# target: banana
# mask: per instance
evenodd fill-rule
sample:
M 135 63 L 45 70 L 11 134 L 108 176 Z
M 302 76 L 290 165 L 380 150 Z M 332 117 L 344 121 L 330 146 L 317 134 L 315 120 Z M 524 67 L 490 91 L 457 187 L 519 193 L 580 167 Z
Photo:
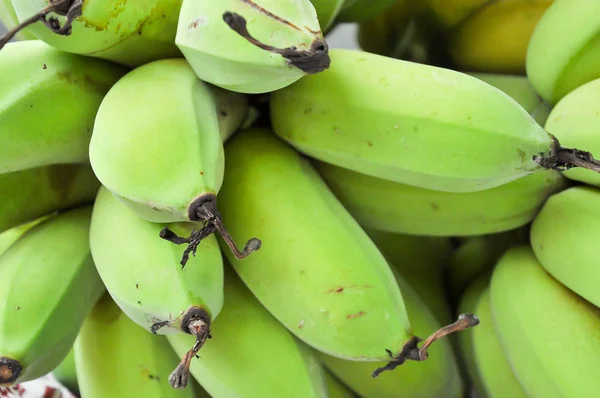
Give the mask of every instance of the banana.
M 1 88 L 0 97 L 0 173 L 5 173 L 52 164 L 67 163 L 88 163 L 88 148 L 95 116 L 102 100 L 112 85 L 126 72 L 122 69 L 103 61 L 65 53 L 51 47 L 38 40 L 10 43 L 0 51 L 0 84 Z
M 47 216 L 41 217 L 37 219 L 24 224 L 19 225 L 4 231 L 0 233 L 0 256 L 14 243 L 29 230 L 38 224 L 42 221 L 52 216 L 47 214 Z
M 72 347 L 84 318 L 105 290 L 92 261 L 89 245 L 90 206 L 75 209 L 47 219 L 32 228 L 8 249 L 0 258 L 0 290 L 4 298 L 0 301 L 0 385 L 14 385 L 38 378 L 50 372 L 62 362 Z
M 459 26 L 451 32 L 448 47 L 448 51 L 456 67 L 467 70 L 501 73 L 522 74 L 526 73 L 526 56 L 530 38 L 539 20 L 554 0 L 504 0 L 489 2 L 476 11 Z
M 357 22 L 363 22 L 375 17 L 385 12 L 390 12 L 391 8 L 396 0 L 347 0 L 338 15 L 337 20 L 342 23 Z
M 74 359 L 79 382 L 81 398 L 120 397 L 132 397 L 136 396 L 152 398 L 194 398 L 193 389 L 178 390 L 171 388 L 167 381 L 170 372 L 178 364 L 178 359 L 165 337 L 150 334 L 134 322 L 118 307 L 109 294 L 105 294 L 94 307 L 84 321 L 74 347 Z
M 455 356 L 448 340 L 440 341 L 431 351 L 429 360 L 424 363 L 409 363 L 389 374 L 383 374 L 377 379 L 372 378 L 369 371 L 372 367 L 372 363 L 349 361 L 321 354 L 320 357 L 327 369 L 363 398 L 436 398 L 440 397 L 457 398 L 462 397 L 464 387 L 459 373 Z M 431 330 L 438 329 L 440 324 L 417 292 L 401 277 L 397 275 L 397 282 L 400 286 L 406 303 L 409 316 L 417 333 L 427 333 Z
M 517 398 L 527 398 L 528 396 L 519 383 L 510 365 L 507 360 L 494 327 L 493 317 L 491 311 L 489 286 L 485 288 L 478 299 L 475 310 L 481 322 L 479 327 L 472 330 L 473 348 L 473 353 L 476 369 L 481 379 L 486 395 L 491 398 L 502 398 L 506 397 Z
M 575 89 L 562 98 L 553 108 L 545 124 L 545 129 L 554 135 L 565 145 L 585 146 L 588 150 L 597 152 L 600 148 L 598 117 L 600 113 L 600 78 L 586 83 Z M 569 179 L 582 182 L 591 185 L 600 186 L 600 175 L 589 170 L 575 168 L 564 171 L 564 175 Z
M 242 261 L 235 259 L 230 251 L 224 252 L 243 281 L 266 308 L 297 337 L 315 349 L 340 358 L 361 361 L 382 361 L 390 359 L 386 352 L 401 352 L 401 356 L 391 359 L 389 371 L 405 360 L 404 356 L 415 355 L 417 338 L 413 334 L 400 289 L 394 280 L 393 272 L 377 247 L 330 191 L 309 162 L 269 131 L 259 128 L 242 131 L 226 145 L 227 162 L 223 187 L 219 195 L 224 221 L 230 223 L 232 237 L 244 238 L 250 234 L 259 234 L 265 243 L 264 248 Z M 469 323 L 472 319 L 464 319 L 461 324 Z
M 587 302 L 550 276 L 539 263 L 530 247 L 523 245 L 510 249 L 499 261 L 492 276 L 490 288 L 490 300 L 495 329 L 499 335 L 501 346 L 519 382 L 528 396 L 549 398 L 560 397 L 594 397 L 600 389 L 600 379 L 596 376 L 600 358 L 600 309 Z
M 442 265 L 451 257 L 452 249 L 450 239 L 446 238 L 428 237 L 404 235 L 373 230 L 367 230 L 368 234 L 392 267 L 394 267 L 419 294 L 425 303 L 440 323 L 445 324 L 451 323 L 453 315 L 448 303 L 445 292 Z
M 370 176 L 322 162 L 315 162 L 321 175 L 338 198 L 358 222 L 366 228 L 403 234 L 435 236 L 469 236 L 494 233 L 506 231 L 525 225 L 531 221 L 541 206 L 550 195 L 565 188 L 567 181 L 557 170 L 542 170 L 497 187 L 482 191 L 458 193 L 431 190 L 403 184 Z
M 593 255 L 596 250 L 595 228 L 600 226 L 600 188 L 582 185 L 576 186 L 551 197 L 544 206 L 532 224 L 530 237 L 533 250 L 537 258 L 546 271 L 567 287 L 596 306 L 600 308 L 600 292 L 597 287 L 600 282 L 600 262 L 597 256 Z M 555 225 L 560 225 L 560 232 L 556 232 Z
M 182 0 L 148 0 L 137 3 L 124 3 L 107 0 L 94 1 L 76 0 L 11 0 L 21 24 L 27 26 L 27 20 L 33 17 L 34 23 L 28 27 L 31 33 L 44 42 L 62 51 L 107 60 L 133 68 L 158 59 L 182 56 L 175 43 L 178 18 L 181 7 Z M 42 17 L 46 18 L 47 22 L 43 22 Z
M 552 105 L 556 104 L 560 99 L 578 87 L 592 80 L 600 78 L 600 69 L 598 60 L 600 59 L 600 42 L 597 38 L 600 34 L 600 20 L 596 17 L 600 11 L 600 2 L 585 0 L 555 0 L 541 18 L 532 35 L 527 49 L 526 62 L 526 72 L 532 84 L 543 98 Z
M 212 0 L 183 0 L 176 38 L 177 45 L 199 78 L 204 81 L 235 92 L 256 94 L 274 91 L 291 84 L 306 75 L 319 73 L 329 67 L 328 45 L 321 31 L 315 8 L 309 0 L 291 0 L 285 1 L 263 0 L 220 0 L 218 3 Z
M 274 397 L 297 398 L 327 398 L 327 389 L 322 367 L 314 352 L 288 332 L 261 304 L 244 285 L 228 264 L 225 269 L 224 297 L 225 301 L 222 312 L 211 326 L 213 337 L 203 348 L 201 356 L 191 362 L 191 373 L 194 377 L 213 398 L 255 398 Z M 194 339 L 184 334 L 170 334 L 165 336 L 177 353 L 182 356 Z
M 490 3 L 494 3 L 494 0 L 426 0 L 428 10 L 433 16 L 441 29 L 448 31 L 452 30 L 460 25 L 479 9 Z
M 316 11 L 320 27 L 322 32 L 326 32 L 334 23 L 338 14 L 341 10 L 344 4 L 345 0 L 311 0 L 311 2 L 314 7 Z
M 61 211 L 78 206 L 92 203 L 96 195 L 100 185 L 90 166 L 85 164 L 54 164 L 4 174 L 0 174 L 0 202 L 2 206 L 0 213 L 0 231 L 5 231 L 9 229 L 57 211 Z
M 90 230 L 91 251 L 99 274 L 111 296 L 124 313 L 134 322 L 146 330 L 155 334 L 186 333 L 198 341 L 174 373 L 171 383 L 176 388 L 185 387 L 187 382 L 187 368 L 191 359 L 210 335 L 211 322 L 219 315 L 223 305 L 223 262 L 215 236 L 207 236 L 198 248 L 198 256 L 190 257 L 188 266 L 183 270 L 178 264 L 179 250 L 171 243 L 157 239 L 159 232 L 165 225 L 146 221 L 135 214 L 107 189 L 102 186 L 95 201 Z M 195 226 L 191 223 L 173 223 L 166 226 L 177 232 L 190 232 Z
M 355 50 L 335 49 L 330 51 L 332 65 L 327 71 L 304 78 L 290 86 L 273 93 L 270 101 L 271 121 L 275 132 L 302 153 L 316 159 L 365 174 L 427 189 L 450 192 L 472 192 L 493 188 L 547 168 L 565 168 L 575 163 L 581 167 L 597 168 L 598 162 L 591 159 L 581 162 L 581 151 L 563 148 L 555 137 L 549 134 L 512 98 L 500 90 L 472 76 L 452 70 L 395 59 Z
M 336 377 L 332 375 L 330 371 L 324 370 L 325 379 L 327 384 L 328 394 L 328 398 L 356 398 L 356 395 L 344 384 Z
M 242 99 L 240 94 L 225 91 L 199 80 L 184 58 L 154 61 L 131 71 L 112 87 L 104 99 L 98 111 L 89 148 L 90 162 L 99 181 L 139 216 L 150 222 L 165 223 L 188 221 L 208 223 L 199 233 L 218 231 L 222 234 L 227 234 L 216 206 L 216 195 L 222 183 L 224 166 L 223 141 L 242 123 L 247 111 L 247 100 Z M 232 248 L 241 259 L 260 247 L 260 241 L 253 238 L 240 253 L 231 241 Z M 231 108 L 234 102 L 243 108 L 238 112 L 229 111 L 226 120 L 218 120 L 225 106 Z M 199 235 L 189 238 L 191 251 L 199 242 L 192 243 Z M 166 231 L 163 237 L 174 241 L 178 238 Z M 233 102 L 227 105 L 229 98 Z
M 357 36 L 357 41 L 361 49 L 372 53 L 399 58 L 407 51 L 411 37 L 409 35 L 414 27 L 411 25 L 413 22 L 414 5 L 409 0 L 395 0 L 394 4 L 388 10 L 362 22 L 358 25 Z
M 75 362 L 74 347 L 72 347 L 63 361 L 52 371 L 52 375 L 64 386 L 72 393 L 76 393 L 81 397 Z M 103 356 L 106 355 L 106 351 L 111 352 L 110 350 L 106 350 L 107 347 L 103 347 L 103 355 L 97 356 L 93 358 L 94 361 L 103 360 Z M 82 328 L 86 324 L 86 320 L 83 321 Z M 77 338 L 75 340 L 75 345 L 79 337 L 79 333 Z M 118 348 L 118 344 L 112 346 Z M 93 308 L 90 312 L 94 312 Z
M 0 23 L 4 25 L 7 29 L 11 28 L 19 23 L 16 13 L 12 4 L 12 0 L 0 0 Z M 37 38 L 27 29 L 23 29 L 15 35 L 15 40 L 33 40 Z

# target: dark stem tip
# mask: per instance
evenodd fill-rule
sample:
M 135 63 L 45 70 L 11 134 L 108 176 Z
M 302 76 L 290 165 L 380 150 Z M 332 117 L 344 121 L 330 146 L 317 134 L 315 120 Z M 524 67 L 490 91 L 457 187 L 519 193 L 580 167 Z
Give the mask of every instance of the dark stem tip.
M 549 153 L 546 157 L 542 154 L 533 156 L 532 160 L 543 168 L 556 170 L 561 172 L 573 168 L 577 167 L 593 171 L 600 173 L 600 161 L 596 160 L 590 152 L 581 150 L 574 148 L 566 148 L 561 146 L 557 138 L 551 135 L 553 142 Z
M 22 374 L 23 368 L 20 362 L 14 359 L 6 357 L 0 357 L 0 385 L 12 385 L 18 378 Z

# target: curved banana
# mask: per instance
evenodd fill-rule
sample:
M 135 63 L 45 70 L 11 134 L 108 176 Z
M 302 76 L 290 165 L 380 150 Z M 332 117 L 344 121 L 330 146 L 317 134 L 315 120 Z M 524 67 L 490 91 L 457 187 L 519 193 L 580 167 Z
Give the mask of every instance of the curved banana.
M 12 4 L 12 0 L 0 0 L 0 23 L 3 24 L 6 29 L 10 29 L 19 24 L 19 21 L 13 6 Z M 26 28 L 19 31 L 14 37 L 18 40 L 35 40 L 36 38 L 30 31 L 30 30 Z
M 590 150 L 597 153 L 600 148 L 600 126 L 598 122 L 598 112 L 600 104 L 600 77 L 582 85 L 565 95 L 553 108 L 544 126 L 546 130 L 554 135 L 565 145 L 580 147 L 584 146 Z M 592 171 L 578 168 L 563 171 L 566 178 L 592 185 L 600 186 L 600 175 Z
M 600 259 L 593 254 L 597 250 L 596 234 L 600 229 L 600 188 L 582 185 L 573 187 L 549 198 L 532 224 L 530 237 L 533 250 L 542 267 L 564 285 L 596 306 L 600 308 L 600 292 L 598 288 L 600 281 Z M 556 225 L 560 225 L 560 233 L 556 232 Z
M 330 371 L 324 369 L 324 374 L 327 385 L 328 394 L 328 398 L 356 398 L 356 395 L 344 384 L 336 377 L 332 375 Z
M 565 188 L 568 181 L 558 172 L 553 170 L 542 170 L 497 187 L 482 191 L 462 193 L 458 193 L 430 190 L 373 177 L 347 169 L 322 162 L 316 161 L 315 163 L 321 175 L 338 198 L 358 222 L 366 228 L 403 234 L 435 236 L 469 236 L 496 233 L 510 230 L 527 224 L 532 220 L 541 206 L 550 195 Z
M 31 229 L 11 246 L 0 258 L 0 290 L 4 296 L 0 303 L 0 385 L 13 385 L 38 378 L 50 372 L 64 360 L 76 339 L 80 327 L 85 317 L 105 290 L 91 257 L 89 243 L 89 227 L 92 207 L 82 207 L 48 218 Z
M 549 398 L 562 397 L 594 397 L 600 389 L 600 379 L 596 373 L 600 362 L 600 309 L 581 298 L 549 275 L 539 263 L 530 247 L 524 245 L 512 248 L 499 260 L 491 279 L 490 292 L 491 308 L 495 328 L 499 336 L 501 345 L 518 380 L 528 396 Z
M 356 22 L 362 22 L 378 16 L 384 12 L 389 12 L 396 0 L 379 0 L 375 1 L 371 0 L 346 0 L 336 19 L 341 23 Z
M 146 0 L 142 2 L 122 3 L 106 0 L 101 0 L 90 3 L 86 0 L 52 1 L 50 5 L 47 0 L 11 0 L 20 21 L 23 22 L 44 10 L 53 10 L 48 15 L 56 20 L 56 24 L 47 24 L 39 21 L 26 28 L 39 39 L 62 51 L 79 54 L 89 57 L 101 58 L 132 67 L 136 67 L 158 59 L 182 56 L 174 42 L 182 0 Z
M 184 58 L 154 61 L 131 71 L 112 87 L 101 104 L 95 122 L 89 150 L 91 164 L 99 181 L 140 217 L 155 223 L 190 221 L 208 223 L 201 231 L 210 233 L 216 230 L 226 235 L 216 204 L 216 195 L 222 185 L 224 164 L 223 142 L 244 120 L 247 109 L 247 101 L 240 98 L 243 94 L 227 93 L 198 79 Z M 226 121 L 218 119 L 224 108 L 233 98 L 244 111 L 232 114 Z M 231 241 L 232 249 L 242 258 L 261 245 L 256 239 L 249 242 L 243 252 L 239 252 Z M 189 239 L 192 250 L 195 245 L 197 234 Z M 173 233 L 162 236 L 167 239 Z M 125 106 L 128 113 L 122 113 Z
M 0 232 L 34 220 L 54 212 L 92 203 L 98 191 L 100 184 L 89 165 L 83 164 L 55 164 L 17 171 L 4 174 L 0 174 L 0 202 L 2 206 L 0 210 Z
M 377 379 L 371 378 L 370 371 L 373 367 L 372 363 L 349 361 L 329 356 L 323 353 L 319 356 L 327 369 L 364 398 L 399 398 L 403 397 L 420 398 L 436 398 L 440 397 L 459 398 L 463 396 L 464 385 L 459 373 L 456 359 L 449 340 L 444 340 L 431 350 L 429 359 L 424 363 L 407 363 L 394 371 L 382 375 Z M 417 292 L 401 277 L 397 276 L 397 281 L 404 295 L 409 316 L 416 332 L 425 334 L 440 327 L 440 324 Z
M 323 370 L 314 352 L 296 338 L 261 305 L 231 268 L 227 264 L 225 274 L 224 292 L 225 301 L 222 312 L 211 326 L 211 331 L 214 337 L 208 341 L 202 350 L 200 357 L 192 361 L 190 370 L 194 377 L 213 398 L 255 398 L 274 397 L 297 398 L 327 398 L 327 389 Z M 183 355 L 194 339 L 184 334 L 171 334 L 166 336 L 171 345 L 179 355 Z
M 526 56 L 530 38 L 539 20 L 554 0 L 504 0 L 502 1 L 492 1 L 482 6 L 452 31 L 448 46 L 448 51 L 456 67 L 469 70 L 500 73 L 524 74 L 526 70 Z
M 67 355 L 61 363 L 52 371 L 52 375 L 64 386 L 72 393 L 76 393 L 81 396 L 75 361 L 74 347 L 72 347 Z M 103 356 L 106 354 L 108 347 L 102 347 Z M 92 359 L 95 360 L 100 360 L 103 358 L 97 356 Z M 82 327 L 86 324 L 86 320 L 83 321 Z M 77 343 L 77 337 L 74 342 Z M 90 311 L 93 312 L 94 308 Z
M 532 84 L 544 99 L 553 105 L 570 92 L 585 83 L 600 77 L 600 42 L 597 38 L 600 34 L 600 20 L 596 17 L 600 11 L 600 2 L 585 0 L 555 0 L 541 18 L 532 35 L 527 49 L 526 64 L 526 72 Z
M 195 225 L 191 223 L 176 223 L 167 225 L 149 222 L 139 217 L 102 186 L 95 201 L 90 230 L 91 251 L 99 274 L 109 293 L 124 313 L 137 324 L 147 331 L 157 334 L 183 333 L 192 335 L 192 340 L 197 339 L 198 343 L 182 361 L 182 365 L 173 376 L 172 385 L 185 387 L 187 380 L 187 368 L 191 359 L 209 336 L 211 324 L 221 311 L 223 304 L 223 267 L 222 258 L 215 236 L 208 236 L 202 241 L 195 256 L 190 257 L 187 267 L 183 268 L 179 265 L 180 251 L 175 245 L 157 238 L 160 230 L 166 226 L 177 232 L 190 233 Z
M 244 93 L 262 93 L 274 91 L 293 83 L 305 75 L 319 73 L 329 67 L 328 45 L 323 36 L 316 11 L 310 0 L 290 0 L 286 1 L 258 0 L 251 1 L 227 0 L 183 0 L 175 42 L 199 78 L 207 82 L 232 91 Z
M 0 52 L 0 123 L 0 173 L 4 173 L 52 164 L 67 163 L 88 163 L 88 148 L 95 117 L 102 100 L 110 88 L 126 71 L 121 68 L 103 61 L 66 53 L 53 48 L 38 40 L 8 43 Z
M 171 388 L 167 380 L 170 373 L 177 364 L 178 359 L 165 337 L 150 334 L 130 319 L 117 305 L 108 293 L 101 298 L 88 315 L 82 325 L 74 347 L 74 358 L 80 389 L 80 398 L 121 397 L 174 398 L 194 398 L 193 389 L 180 390 Z
M 475 192 L 496 187 L 544 169 L 574 165 L 598 170 L 598 163 L 591 160 L 582 161 L 582 152 L 561 147 L 556 139 L 545 131 L 515 100 L 500 90 L 472 76 L 452 70 L 395 59 L 355 50 L 335 49 L 330 51 L 332 66 L 322 73 L 306 77 L 292 85 L 273 93 L 270 101 L 271 121 L 275 132 L 302 153 L 316 159 L 372 176 L 434 190 L 450 192 Z
M 14 243 L 22 236 L 28 231 L 35 226 L 46 219 L 52 217 L 52 215 L 46 215 L 48 216 L 41 217 L 30 222 L 13 227 L 0 233 L 0 256 Z

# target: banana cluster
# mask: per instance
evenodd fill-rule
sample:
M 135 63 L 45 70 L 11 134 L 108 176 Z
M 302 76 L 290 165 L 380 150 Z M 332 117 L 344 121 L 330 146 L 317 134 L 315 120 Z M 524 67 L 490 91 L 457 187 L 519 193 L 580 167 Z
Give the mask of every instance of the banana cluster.
M 0 41 L 0 394 L 19 394 L 21 384 L 50 374 L 82 398 L 237 398 L 347 398 L 530 397 L 596 397 L 600 391 L 596 370 L 600 363 L 600 267 L 593 228 L 600 227 L 600 160 L 600 87 L 597 3 L 580 0 L 467 0 L 411 2 L 407 0 L 149 0 L 144 2 L 72 0 L 0 0 L 0 20 L 11 29 Z M 357 50 L 329 47 L 328 34 L 342 23 L 358 23 Z

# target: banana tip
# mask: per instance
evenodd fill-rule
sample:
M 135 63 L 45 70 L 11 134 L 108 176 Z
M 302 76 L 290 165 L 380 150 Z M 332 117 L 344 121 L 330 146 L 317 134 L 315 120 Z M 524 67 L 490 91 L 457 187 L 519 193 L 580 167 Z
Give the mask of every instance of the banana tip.
M 5 357 L 0 357 L 0 385 L 12 385 L 18 378 L 22 372 L 23 368 L 20 362 L 11 358 Z

